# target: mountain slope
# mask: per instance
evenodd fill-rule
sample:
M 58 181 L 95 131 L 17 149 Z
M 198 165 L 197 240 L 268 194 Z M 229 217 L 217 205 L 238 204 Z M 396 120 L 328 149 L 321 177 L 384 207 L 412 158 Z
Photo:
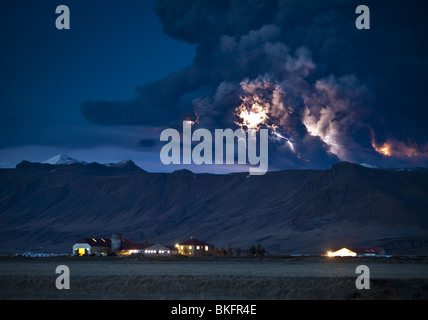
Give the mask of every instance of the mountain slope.
M 96 236 L 108 237 L 112 233 L 119 232 L 136 241 L 175 243 L 193 236 L 221 247 L 231 243 L 233 247 L 247 248 L 260 241 L 270 252 L 297 253 L 318 253 L 335 246 L 356 245 L 390 245 L 396 253 L 417 253 L 426 250 L 425 242 L 428 238 L 428 174 L 421 172 L 373 169 L 349 163 L 338 163 L 328 170 L 290 170 L 269 172 L 262 176 L 249 176 L 245 173 L 223 175 L 197 174 L 184 170 L 168 173 L 149 173 L 136 166 L 132 161 L 125 161 L 116 165 L 86 164 L 55 165 L 31 163 L 24 161 L 14 169 L 0 169 L 0 241 L 3 251 L 42 246 L 65 252 L 81 237 Z M 401 243 L 410 240 L 419 242 L 418 249 Z

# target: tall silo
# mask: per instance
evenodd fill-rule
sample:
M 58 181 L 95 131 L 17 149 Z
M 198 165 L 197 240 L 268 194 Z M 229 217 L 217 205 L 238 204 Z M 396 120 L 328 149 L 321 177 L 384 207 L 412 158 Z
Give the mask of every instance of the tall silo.
M 112 234 L 111 241 L 111 251 L 113 252 L 117 252 L 121 250 L 122 248 L 122 234 L 116 233 L 114 234 Z

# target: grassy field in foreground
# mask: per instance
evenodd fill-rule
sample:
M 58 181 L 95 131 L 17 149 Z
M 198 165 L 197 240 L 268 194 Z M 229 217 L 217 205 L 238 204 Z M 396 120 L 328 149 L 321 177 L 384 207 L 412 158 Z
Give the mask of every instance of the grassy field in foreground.
M 302 257 L 250 259 L 140 259 L 132 260 L 125 258 L 63 258 L 0 258 L 0 299 L 7 299 L 428 299 L 428 258 L 369 258 L 331 259 L 324 257 Z M 356 267 L 361 264 L 368 265 L 370 272 L 370 290 L 356 290 L 355 281 L 359 274 L 355 274 Z M 70 270 L 70 290 L 57 290 L 54 282 L 58 276 L 55 272 L 57 265 L 67 265 Z

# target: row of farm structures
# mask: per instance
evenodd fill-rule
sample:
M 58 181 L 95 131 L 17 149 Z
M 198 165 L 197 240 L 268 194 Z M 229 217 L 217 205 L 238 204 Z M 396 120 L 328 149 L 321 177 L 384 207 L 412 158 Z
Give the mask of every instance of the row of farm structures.
M 94 255 L 99 256 L 118 255 L 143 254 L 146 256 L 164 256 L 177 255 L 196 256 L 227 252 L 224 248 L 220 249 L 216 248 L 212 245 L 197 239 L 192 238 L 186 241 L 172 245 L 165 245 L 157 243 L 148 243 L 150 242 L 136 243 L 129 239 L 122 238 L 122 234 L 112 234 L 111 238 L 83 238 L 73 245 L 72 254 L 75 256 L 89 256 Z
M 245 253 L 252 256 L 264 256 L 266 252 L 264 248 L 259 244 L 244 251 L 239 248 L 232 249 L 230 245 L 226 248 L 216 248 L 212 245 L 200 240 L 192 238 L 183 242 L 177 243 L 173 245 L 165 245 L 157 243 L 150 243 L 146 242 L 140 243 L 136 243 L 132 240 L 123 238 L 121 233 L 112 234 L 111 239 L 105 238 L 82 238 L 72 246 L 72 255 L 77 256 L 97 256 L 120 255 L 141 254 L 145 256 L 168 256 L 179 255 L 190 256 L 213 255 L 234 255 L 239 256 Z M 328 251 L 324 256 L 333 257 L 341 257 L 386 256 L 383 248 L 376 247 L 374 248 L 344 248 L 334 251 Z

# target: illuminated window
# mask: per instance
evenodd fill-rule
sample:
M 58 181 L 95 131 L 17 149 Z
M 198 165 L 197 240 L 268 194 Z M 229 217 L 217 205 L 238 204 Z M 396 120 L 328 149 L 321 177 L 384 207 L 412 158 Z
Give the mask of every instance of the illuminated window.
M 200 248 L 200 246 L 197 246 L 196 249 L 199 250 Z
M 192 250 L 192 246 L 189 246 L 189 250 Z
M 185 249 L 183 248 L 185 247 L 181 246 L 181 250 Z
M 205 251 L 208 251 L 208 246 L 205 246 Z

